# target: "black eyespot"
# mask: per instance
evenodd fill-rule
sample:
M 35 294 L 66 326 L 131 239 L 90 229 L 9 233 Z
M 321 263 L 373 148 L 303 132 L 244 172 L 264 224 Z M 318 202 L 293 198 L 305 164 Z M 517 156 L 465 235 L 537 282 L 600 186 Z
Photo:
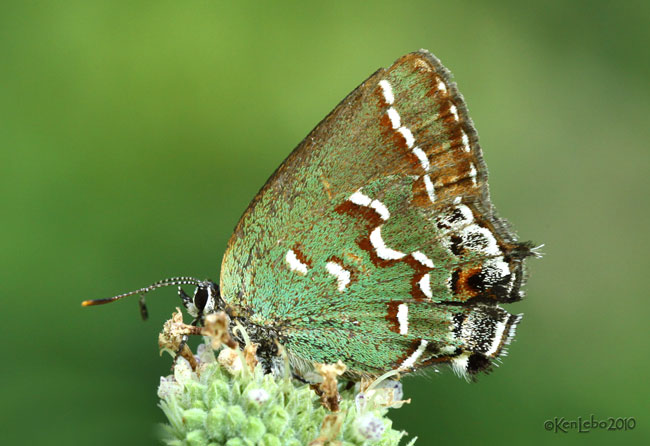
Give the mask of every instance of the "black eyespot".
M 202 286 L 198 286 L 195 292 L 194 297 L 194 304 L 199 311 L 203 311 L 206 305 L 209 296 L 208 292 L 207 287 Z

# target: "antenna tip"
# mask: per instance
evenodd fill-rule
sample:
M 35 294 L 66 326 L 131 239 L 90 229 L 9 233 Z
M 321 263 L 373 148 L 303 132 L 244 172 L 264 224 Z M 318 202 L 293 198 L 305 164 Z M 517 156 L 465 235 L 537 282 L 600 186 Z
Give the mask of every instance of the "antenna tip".
M 84 300 L 81 304 L 83 307 L 99 305 L 104 304 L 109 302 L 111 300 L 101 299 L 96 299 L 94 300 Z

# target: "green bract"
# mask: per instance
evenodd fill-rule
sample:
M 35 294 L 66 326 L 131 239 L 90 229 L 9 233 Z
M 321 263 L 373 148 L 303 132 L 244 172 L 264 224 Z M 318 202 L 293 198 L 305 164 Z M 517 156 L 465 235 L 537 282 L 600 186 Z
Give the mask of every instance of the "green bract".
M 164 426 L 163 441 L 169 445 L 201 446 L 206 445 L 248 446 L 363 445 L 391 446 L 399 444 L 406 432 L 394 430 L 390 419 L 386 417 L 388 408 L 381 403 L 393 398 L 394 388 L 385 387 L 358 394 L 353 390 L 341 392 L 340 412 L 334 413 L 323 407 L 317 394 L 306 384 L 272 374 L 264 374 L 259 364 L 252 372 L 248 367 L 242 367 L 241 353 L 227 348 L 221 351 L 218 362 L 208 344 L 199 345 L 197 353 L 199 364 L 195 372 L 184 358 L 178 357 L 172 376 L 162 377 L 158 392 L 160 405 L 168 420 L 168 424 Z

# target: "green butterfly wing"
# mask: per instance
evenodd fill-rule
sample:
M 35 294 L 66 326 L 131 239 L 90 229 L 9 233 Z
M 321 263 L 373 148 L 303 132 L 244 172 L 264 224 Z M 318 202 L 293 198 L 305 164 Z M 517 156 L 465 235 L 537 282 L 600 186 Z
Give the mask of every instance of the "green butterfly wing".
M 391 369 L 412 370 L 427 364 L 448 362 L 463 375 L 485 369 L 509 341 L 519 319 L 496 305 L 520 299 L 524 259 L 530 252 L 528 244 L 520 244 L 494 212 L 488 196 L 487 173 L 475 131 L 462 98 L 442 64 L 428 52 L 422 51 L 402 56 L 389 69 L 379 69 L 336 107 L 285 160 L 250 204 L 231 236 L 222 264 L 220 286 L 223 298 L 232 311 L 250 324 L 274 330 L 296 364 L 344 361 L 353 375 L 375 375 Z

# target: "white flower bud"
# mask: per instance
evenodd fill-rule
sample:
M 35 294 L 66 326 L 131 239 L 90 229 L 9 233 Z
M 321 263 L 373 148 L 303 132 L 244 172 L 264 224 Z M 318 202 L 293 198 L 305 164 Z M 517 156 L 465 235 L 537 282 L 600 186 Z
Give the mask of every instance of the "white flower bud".
M 359 417 L 357 420 L 357 428 L 360 434 L 365 438 L 371 440 L 379 440 L 382 436 L 385 430 L 385 427 L 381 419 L 372 414 L 368 413 Z
M 270 397 L 267 391 L 261 388 L 257 388 L 259 389 L 253 389 L 248 392 L 248 398 L 251 402 L 255 402 L 259 405 L 261 405 L 266 402 L 269 398 Z

